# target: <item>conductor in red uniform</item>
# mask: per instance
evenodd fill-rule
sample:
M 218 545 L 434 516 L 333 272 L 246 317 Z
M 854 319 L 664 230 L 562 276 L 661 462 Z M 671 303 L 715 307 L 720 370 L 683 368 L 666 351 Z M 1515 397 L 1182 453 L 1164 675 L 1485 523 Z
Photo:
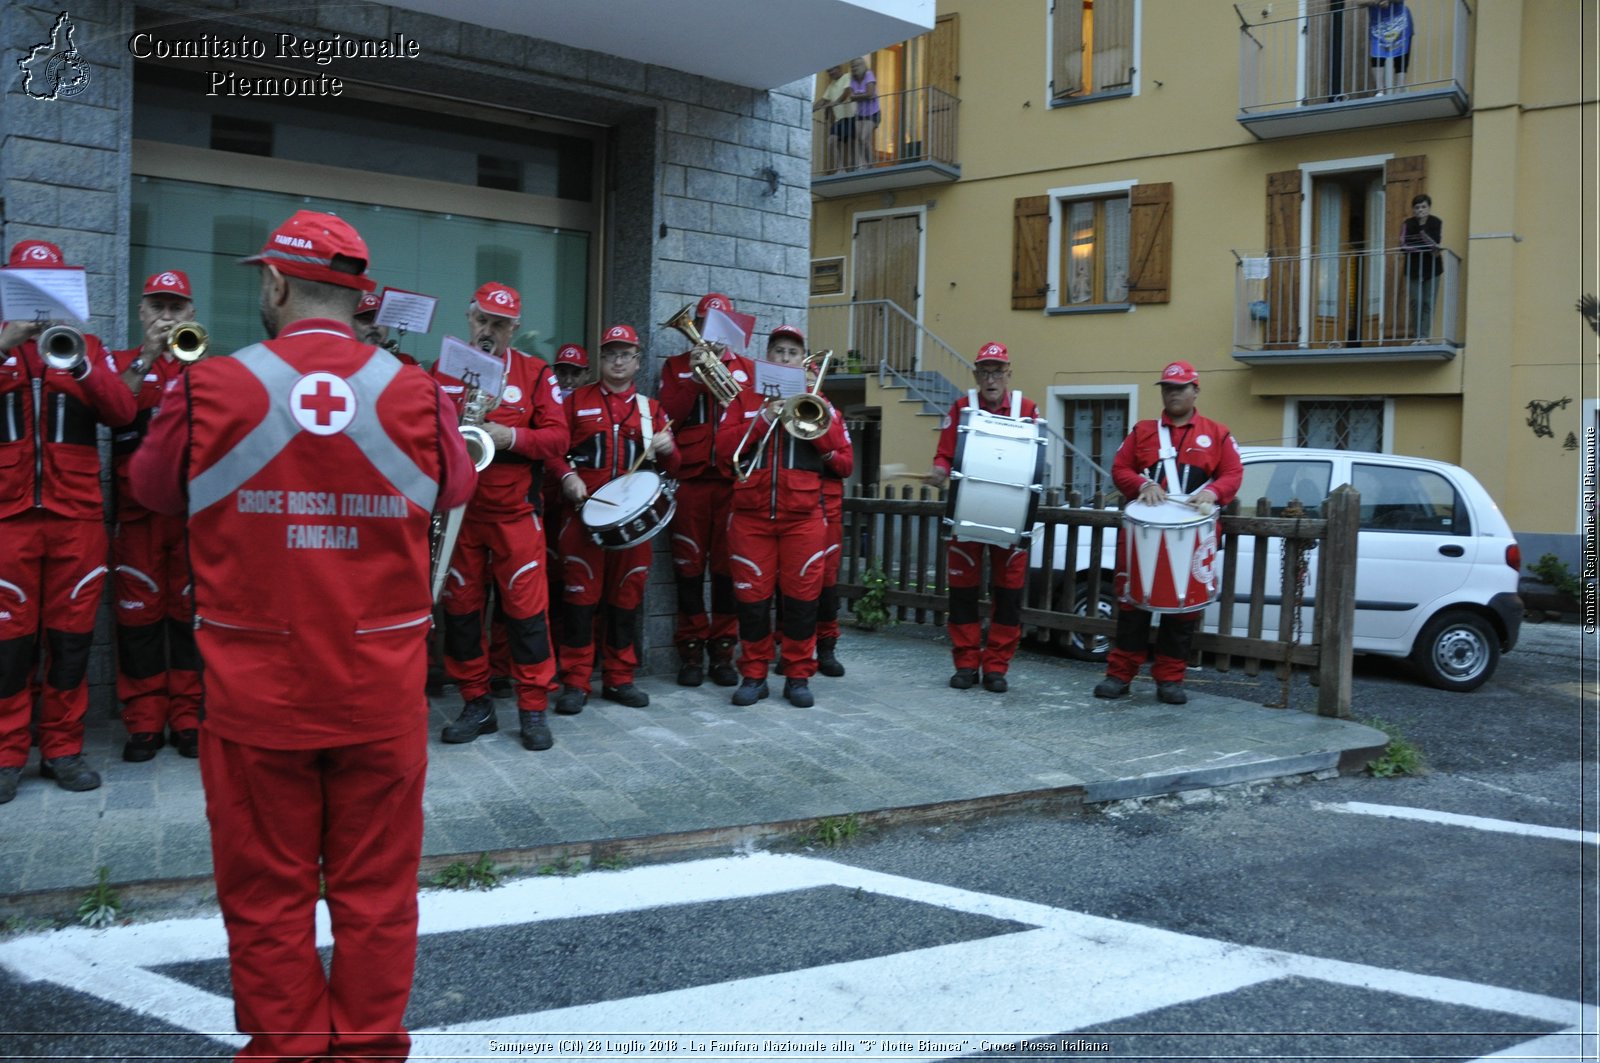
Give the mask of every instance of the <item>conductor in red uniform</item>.
M 443 592 L 445 667 L 464 699 L 461 714 L 441 733 L 444 743 L 465 743 L 499 729 L 490 688 L 490 661 L 483 629 L 487 585 L 492 581 L 505 620 L 522 743 L 527 750 L 546 750 L 554 744 L 546 719 L 550 689 L 558 674 L 548 631 L 548 586 L 543 568 L 547 562 L 545 525 L 535 510 L 535 484 L 544 463 L 563 457 L 570 432 L 555 377 L 543 360 L 509 347 L 520 320 L 520 294 L 504 284 L 492 282 L 480 286 L 467 312 L 472 344 L 499 359 L 504 368 L 499 400 L 483 424 L 496 446 L 493 462 L 479 475 L 478 487 L 463 519 Z M 441 377 L 443 390 L 464 404 L 463 382 Z
M 599 382 L 577 388 L 566 400 L 572 437 L 568 457 L 554 466 L 568 507 L 560 532 L 564 585 L 563 633 L 559 654 L 562 687 L 555 710 L 568 716 L 580 712 L 588 697 L 594 665 L 596 614 L 599 610 L 604 639 L 602 654 L 602 698 L 638 709 L 649 705 L 649 695 L 633 683 L 639 660 L 634 638 L 650 566 L 652 544 L 647 539 L 616 550 L 603 548 L 591 540 L 581 514 L 592 492 L 634 470 L 641 457 L 666 476 L 674 476 L 680 467 L 676 448 L 659 403 L 639 393 L 634 384 L 641 357 L 639 338 L 631 326 L 617 323 L 601 335 Z
M 357 339 L 349 321 L 366 279 L 367 247 L 352 226 L 331 215 L 299 211 L 270 235 L 261 253 L 242 261 L 261 266 L 261 313 L 270 340 L 195 364 L 170 386 L 130 472 L 135 499 L 158 512 L 188 512 L 198 640 L 207 668 L 200 764 L 210 822 L 217 894 L 227 929 L 237 1025 L 250 1039 L 237 1059 L 405 1058 L 411 1041 L 402 1025 L 414 970 L 428 707 L 423 693 L 430 609 L 429 513 L 466 501 L 475 481 L 450 405 L 426 374 Z M 320 878 L 335 935 L 331 967 L 326 976 L 314 934 Z
M 771 618 L 774 592 L 781 595 L 782 665 L 785 698 L 799 708 L 815 704 L 808 680 L 817 672 L 815 653 L 818 603 L 829 536 L 823 494 L 824 471 L 846 478 L 853 468 L 853 446 L 843 420 L 819 394 L 829 413 L 827 429 L 814 439 L 802 440 L 778 424 L 780 404 L 746 388 L 728 408 L 716 442 L 735 477 L 729 535 L 739 616 L 741 683 L 731 702 L 744 707 L 770 696 L 766 678 L 775 651 Z M 781 365 L 801 365 L 805 354 L 803 333 L 795 326 L 781 325 L 769 335 L 767 359 Z M 732 462 L 736 449 L 740 451 L 737 469 Z
M 677 681 L 684 686 L 699 686 L 704 681 L 708 657 L 710 678 L 719 686 L 733 686 L 740 681 L 732 662 L 739 632 L 726 531 L 732 492 L 727 453 L 721 449 L 717 428 L 725 409 L 692 372 L 693 350 L 670 357 L 663 365 L 658 395 L 665 413 L 672 421 L 681 461 L 676 513 L 670 529 L 678 605 L 674 640 L 681 660 Z M 719 354 L 734 380 L 749 389 L 754 363 L 725 348 Z M 732 300 L 719 292 L 704 295 L 697 306 L 696 323 L 702 330 L 708 310 L 733 310 Z M 707 614 L 703 586 L 708 572 L 712 583 L 709 619 Z
M 1177 361 L 1166 366 L 1157 382 L 1161 388 L 1163 409 L 1160 418 L 1137 422 L 1113 459 L 1112 478 L 1122 497 L 1159 506 L 1170 492 L 1201 505 L 1229 505 L 1242 484 L 1243 469 L 1236 441 L 1227 427 L 1196 412 L 1196 403 L 1200 388 L 1198 373 L 1189 362 Z M 1195 633 L 1204 609 L 1163 615 L 1158 629 L 1151 673 L 1157 684 L 1157 698 L 1167 704 L 1185 704 L 1188 697 L 1182 686 Z M 1128 694 L 1131 682 L 1149 655 L 1151 612 L 1120 601 L 1114 645 L 1108 655 L 1106 676 L 1093 691 L 1097 698 L 1116 698 Z M 1119 571 L 1117 578 L 1119 588 L 1127 576 Z M 1176 483 L 1168 473 L 1176 472 Z
M 948 684 L 954 689 L 969 689 L 978 683 L 981 671 L 983 689 L 1002 694 L 1008 689 L 1007 671 L 1020 641 L 1022 593 L 1027 572 L 1028 550 L 1024 547 L 1006 547 L 951 538 L 947 546 L 947 561 L 949 608 L 947 627 L 951 639 L 955 670 Z M 957 399 L 944 419 L 933 466 L 926 480 L 937 488 L 948 483 L 955 459 L 960 414 L 975 393 L 978 409 L 999 415 L 1037 421 L 1039 414 L 1035 402 L 1010 390 L 1011 363 L 1006 345 L 992 341 L 981 346 L 974 368 L 975 392 Z M 992 613 L 986 637 L 982 629 L 980 611 L 980 582 L 984 556 L 989 560 Z
M 41 356 L 36 339 L 47 323 L 34 321 L 0 322 L 0 805 L 13 800 L 29 753 L 34 677 L 42 638 L 45 669 L 38 728 L 42 776 L 71 791 L 94 790 L 102 781 L 82 756 L 88 696 L 86 681 L 93 627 L 108 566 L 96 424 L 121 425 L 135 417 L 134 397 L 106 363 L 106 351 L 95 336 L 84 334 L 84 357 L 71 369 L 51 368 Z M 23 240 L 13 247 L 6 268 L 67 269 L 60 248 L 43 240 Z
M 121 755 L 126 762 L 150 761 L 170 739 L 181 755 L 197 758 L 201 691 L 200 660 L 193 633 L 190 572 L 184 542 L 185 520 L 181 514 L 153 513 L 132 499 L 127 470 L 167 385 L 186 368 L 171 352 L 168 339 L 175 325 L 195 320 L 193 297 L 188 274 L 173 269 L 153 274 L 145 283 L 138 310 L 144 338 L 140 346 L 111 353 L 113 365 L 134 394 L 139 412 L 129 424 L 114 428 L 112 440 L 117 528 L 112 541 L 118 669 L 117 691 L 128 736 Z

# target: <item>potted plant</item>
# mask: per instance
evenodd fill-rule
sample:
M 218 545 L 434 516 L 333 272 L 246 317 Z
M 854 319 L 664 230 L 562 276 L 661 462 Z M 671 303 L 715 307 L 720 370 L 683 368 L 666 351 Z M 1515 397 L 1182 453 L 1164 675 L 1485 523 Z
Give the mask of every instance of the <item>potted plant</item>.
M 861 630 L 872 631 L 894 623 L 887 602 L 888 578 L 881 568 L 875 565 L 868 568 L 862 576 L 863 591 L 851 605 L 855 626 Z

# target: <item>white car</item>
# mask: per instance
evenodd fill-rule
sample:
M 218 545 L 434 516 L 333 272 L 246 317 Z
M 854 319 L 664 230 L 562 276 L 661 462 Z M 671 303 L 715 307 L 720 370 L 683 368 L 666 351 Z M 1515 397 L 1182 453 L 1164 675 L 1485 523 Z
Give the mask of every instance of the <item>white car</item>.
M 1298 498 L 1311 516 L 1321 516 L 1321 504 L 1333 487 L 1352 483 L 1361 496 L 1353 646 L 1356 652 L 1409 658 L 1427 683 L 1446 690 L 1471 691 L 1491 677 L 1502 654 L 1516 646 L 1523 610 L 1518 588 L 1521 557 L 1514 535 L 1493 499 L 1468 471 L 1447 462 L 1387 454 L 1326 449 L 1241 447 L 1245 473 L 1239 496 L 1242 511 L 1251 511 L 1257 498 L 1267 497 L 1275 517 L 1291 498 Z M 1072 567 L 1065 565 L 1065 536 L 1059 534 L 1054 568 L 1061 602 L 1068 571 L 1075 577 L 1077 612 L 1086 613 L 1087 544 Z M 1115 544 L 1109 535 L 1101 559 L 1100 616 L 1114 617 Z M 1058 643 L 1071 655 L 1087 659 L 1103 659 L 1110 639 L 1056 633 Z M 1254 538 L 1240 539 L 1236 601 L 1247 601 Z M 1276 633 L 1281 600 L 1271 575 L 1263 632 Z M 1306 592 L 1307 606 L 1315 597 L 1317 552 L 1312 550 Z M 1281 564 L 1281 541 L 1273 540 L 1267 571 L 1276 575 Z M 1042 577 L 1042 542 L 1035 543 L 1033 560 L 1036 576 Z M 1236 607 L 1234 633 L 1243 635 L 1246 610 Z M 1309 607 L 1301 623 L 1308 639 L 1313 627 Z M 1217 608 L 1207 610 L 1206 626 L 1215 631 Z

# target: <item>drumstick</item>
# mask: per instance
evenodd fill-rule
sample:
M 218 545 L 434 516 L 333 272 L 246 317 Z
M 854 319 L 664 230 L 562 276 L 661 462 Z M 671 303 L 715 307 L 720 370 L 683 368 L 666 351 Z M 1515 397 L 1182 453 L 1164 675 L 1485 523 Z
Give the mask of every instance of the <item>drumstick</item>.
M 908 466 L 903 463 L 889 463 L 880 466 L 879 479 L 884 480 L 908 477 Z
M 648 441 L 644 441 L 645 445 L 638 456 L 634 461 L 628 471 L 628 476 L 636 472 L 649 455 L 649 446 Z M 671 419 L 667 418 L 663 423 L 660 430 L 665 430 L 669 428 L 671 424 Z

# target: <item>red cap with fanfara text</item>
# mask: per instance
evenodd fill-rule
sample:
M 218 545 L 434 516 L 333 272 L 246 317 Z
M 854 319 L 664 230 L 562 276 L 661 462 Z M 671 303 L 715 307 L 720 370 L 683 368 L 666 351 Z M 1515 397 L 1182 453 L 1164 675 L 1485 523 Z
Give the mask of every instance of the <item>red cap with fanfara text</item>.
M 192 291 L 188 277 L 183 271 L 169 270 L 154 274 L 147 279 L 142 292 L 143 296 L 166 294 L 192 300 Z
M 616 324 L 606 329 L 602 336 L 601 348 L 614 344 L 626 344 L 639 347 L 639 340 L 636 332 L 631 326 L 624 324 Z
M 991 341 L 981 347 L 976 358 L 976 363 L 993 362 L 1009 364 L 1010 359 L 1006 346 L 1002 343 Z
M 735 309 L 733 302 L 729 296 L 719 293 L 708 293 L 698 302 L 696 316 L 703 318 L 709 309 L 715 308 L 721 311 L 731 311 Z
M 1198 382 L 1198 373 L 1191 363 L 1184 361 L 1174 361 L 1166 366 L 1157 384 L 1186 385 Z
M 368 248 L 356 229 L 341 218 L 331 214 L 302 210 L 297 212 L 270 234 L 261 252 L 239 260 L 240 264 L 270 265 L 287 276 L 366 291 L 374 290 L 376 283 L 365 275 L 369 260 Z
M 488 282 L 481 286 L 474 295 L 473 304 L 482 312 L 489 315 L 513 318 L 520 318 L 520 295 L 515 289 L 497 282 Z
M 582 346 L 575 344 L 565 344 L 560 347 L 556 354 L 555 365 L 569 365 L 586 369 L 589 365 L 589 359 L 586 351 Z
M 14 245 L 10 253 L 7 266 L 14 268 L 65 268 L 66 264 L 61 249 L 55 244 L 41 240 L 23 240 Z

